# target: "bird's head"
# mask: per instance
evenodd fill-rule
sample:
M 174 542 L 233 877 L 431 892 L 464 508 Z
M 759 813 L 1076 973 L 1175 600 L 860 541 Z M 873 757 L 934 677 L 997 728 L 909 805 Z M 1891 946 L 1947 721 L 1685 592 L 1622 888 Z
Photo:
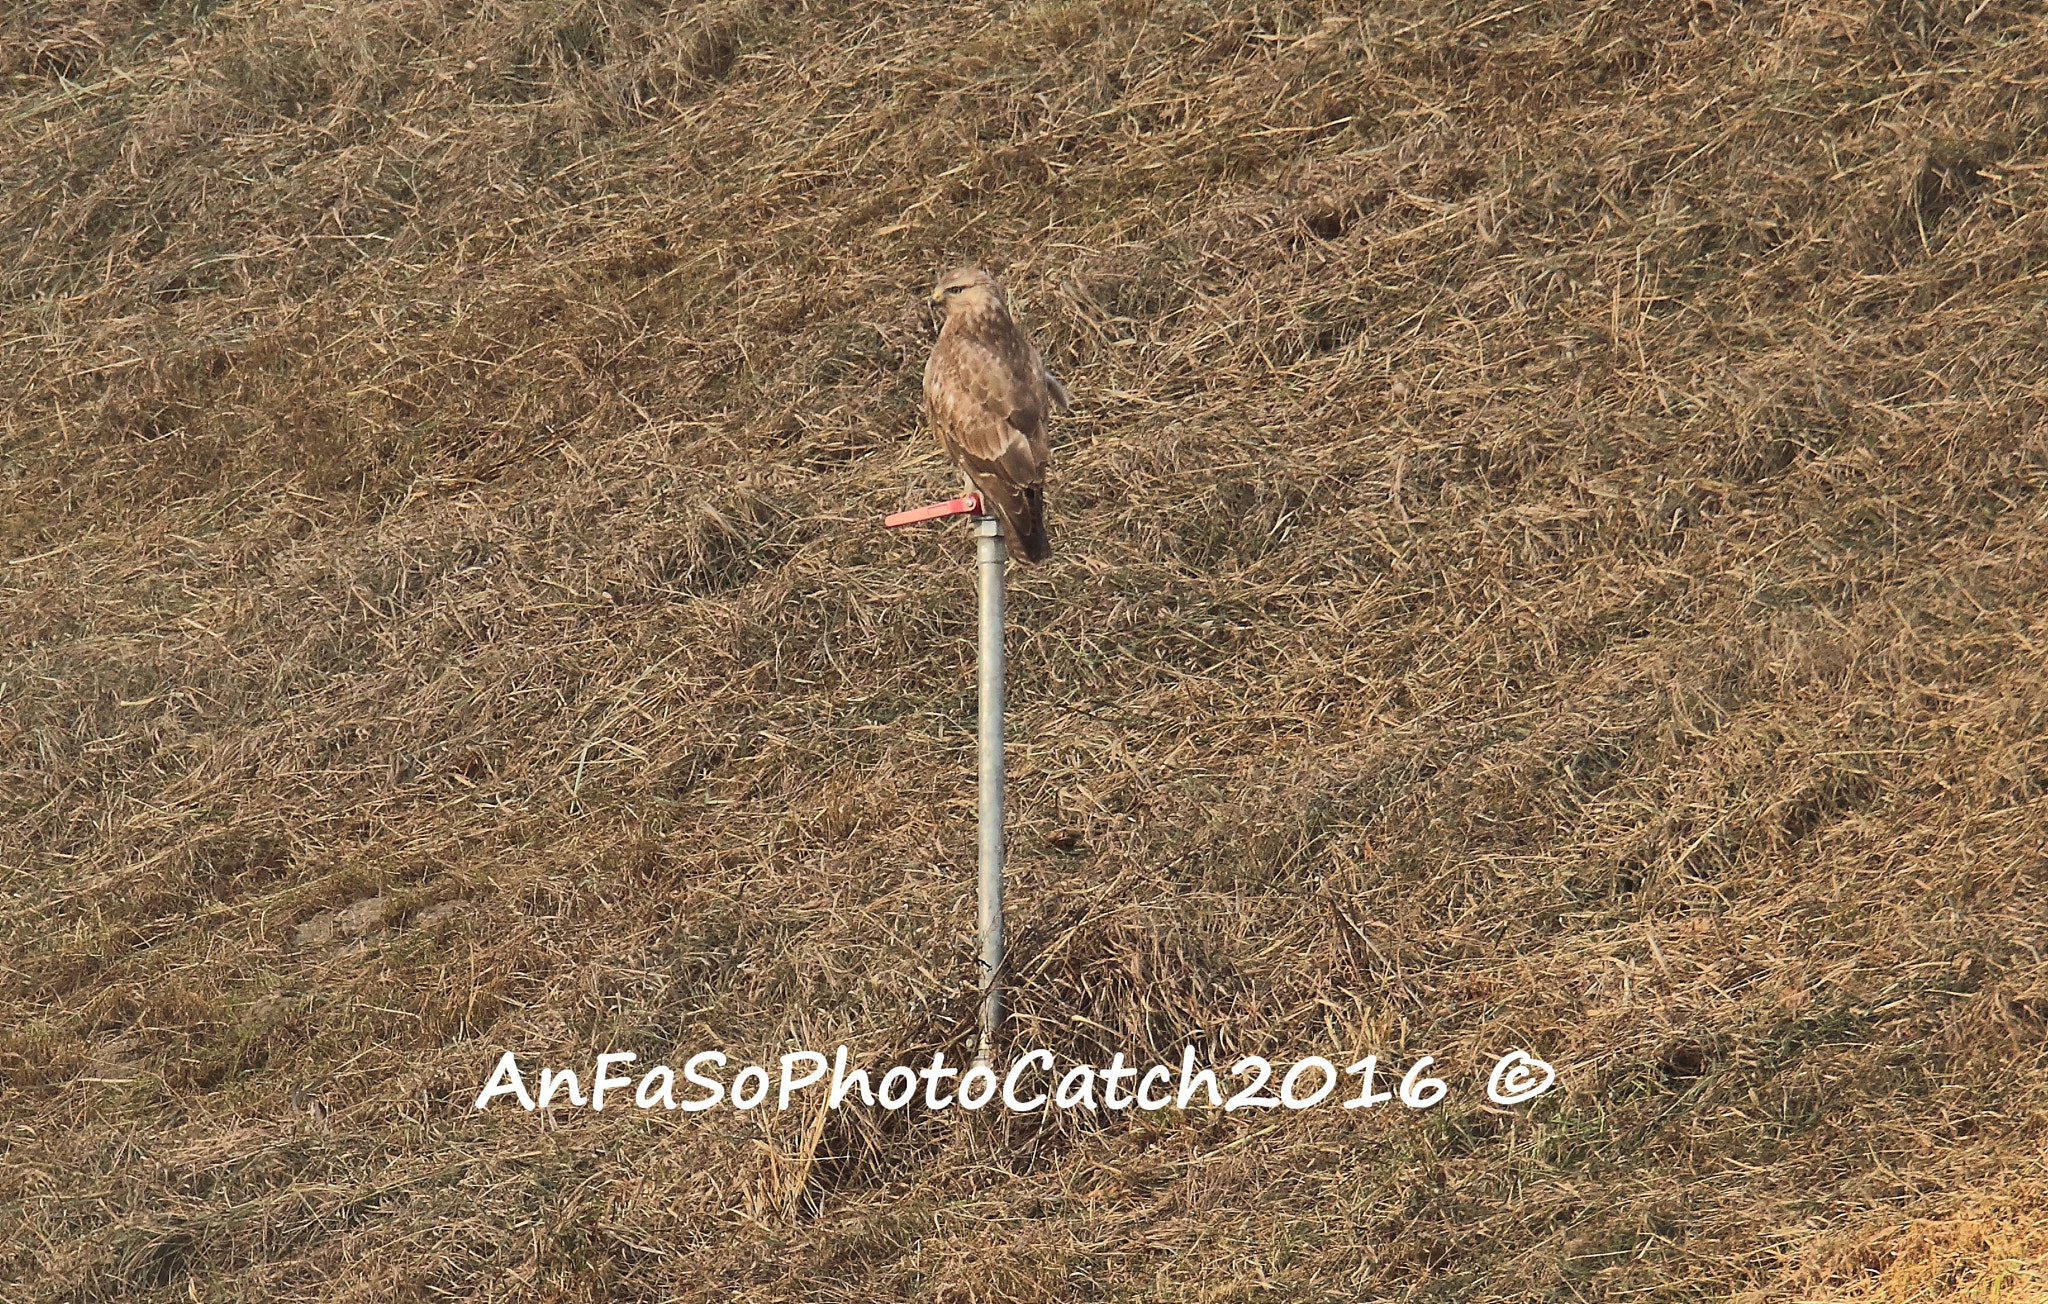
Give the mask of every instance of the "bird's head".
M 963 268 L 948 273 L 939 280 L 931 294 L 931 303 L 942 308 L 949 317 L 958 313 L 1005 305 L 1004 292 L 991 275 L 979 269 Z

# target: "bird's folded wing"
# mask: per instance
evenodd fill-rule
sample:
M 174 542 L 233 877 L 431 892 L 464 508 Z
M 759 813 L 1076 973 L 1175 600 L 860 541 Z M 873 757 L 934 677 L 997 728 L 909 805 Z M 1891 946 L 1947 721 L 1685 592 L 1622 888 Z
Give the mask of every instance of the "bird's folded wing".
M 1068 392 L 1063 384 L 1048 368 L 1041 373 L 1049 397 L 1056 408 L 1063 413 L 1071 413 L 1072 405 Z
M 942 437 L 964 457 L 1017 483 L 1033 482 L 1042 479 L 1045 459 L 1042 449 L 1044 401 L 991 351 L 972 342 L 960 341 L 963 346 L 936 351 L 926 395 L 932 421 Z

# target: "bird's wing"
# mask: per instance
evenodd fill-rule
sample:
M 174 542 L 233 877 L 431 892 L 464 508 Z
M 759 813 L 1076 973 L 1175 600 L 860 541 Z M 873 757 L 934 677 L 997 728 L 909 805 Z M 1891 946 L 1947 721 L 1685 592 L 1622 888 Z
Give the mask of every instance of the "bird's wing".
M 1045 431 L 1046 393 L 1041 374 L 1027 368 L 1028 355 L 1020 355 L 1010 340 L 987 338 L 987 333 L 949 330 L 943 333 L 926 368 L 925 391 L 927 414 L 937 434 L 955 458 L 972 472 L 998 476 L 1013 484 L 1033 484 L 1042 481 L 1049 451 Z
M 1040 362 L 1044 386 L 1053 405 L 1063 414 L 1072 412 L 1071 401 L 1064 384 Z
M 1044 515 L 1043 486 L 1049 451 L 1045 430 L 1046 390 L 1028 343 L 1013 327 L 989 339 L 990 331 L 958 330 L 949 322 L 927 364 L 924 387 L 928 420 L 949 457 L 966 472 L 1026 559 L 1039 562 L 1049 555 Z

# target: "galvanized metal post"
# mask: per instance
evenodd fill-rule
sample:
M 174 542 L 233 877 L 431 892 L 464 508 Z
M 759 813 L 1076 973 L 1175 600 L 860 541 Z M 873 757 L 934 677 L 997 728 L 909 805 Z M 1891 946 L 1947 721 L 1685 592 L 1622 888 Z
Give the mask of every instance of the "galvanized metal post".
M 1001 976 L 1004 951 L 1003 922 L 1004 808 L 1004 578 L 1006 551 L 999 521 L 982 516 L 976 520 L 979 567 L 979 660 L 978 919 L 981 947 L 980 1043 L 976 1059 L 985 1063 L 991 1057 L 1002 1016 Z

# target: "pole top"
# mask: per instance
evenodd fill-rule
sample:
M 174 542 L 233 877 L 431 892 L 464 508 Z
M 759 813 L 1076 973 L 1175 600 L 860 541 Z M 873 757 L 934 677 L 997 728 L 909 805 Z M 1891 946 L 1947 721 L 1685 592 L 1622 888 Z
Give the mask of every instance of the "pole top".
M 980 494 L 970 493 L 953 499 L 891 514 L 883 518 L 885 527 L 894 528 L 961 515 L 982 516 L 983 506 Z
M 986 516 L 978 515 L 974 523 L 977 535 L 984 538 L 1002 538 L 1001 525 L 999 519 L 993 516 Z

